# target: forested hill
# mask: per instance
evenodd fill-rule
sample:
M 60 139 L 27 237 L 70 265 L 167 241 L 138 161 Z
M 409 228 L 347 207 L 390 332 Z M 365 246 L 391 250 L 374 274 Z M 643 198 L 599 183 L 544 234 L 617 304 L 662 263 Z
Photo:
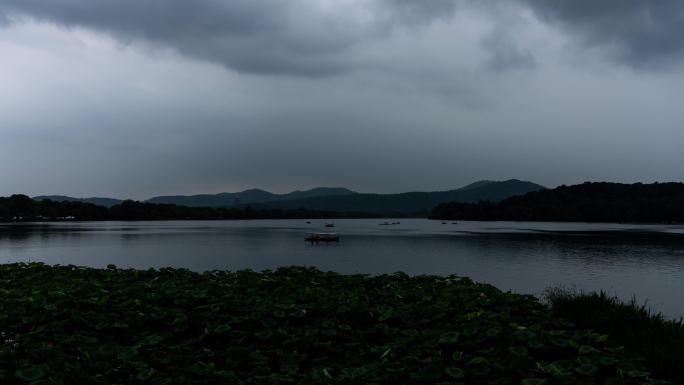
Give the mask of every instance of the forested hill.
M 639 223 L 684 223 L 684 183 L 624 184 L 600 182 L 588 182 L 580 185 L 564 186 L 525 194 L 513 197 L 497 202 L 482 201 L 478 203 L 464 203 L 454 202 L 441 204 L 433 209 L 430 218 L 437 219 L 536 221 L 616 222 Z
M 108 207 L 77 201 L 66 201 L 58 202 L 50 200 L 37 201 L 25 195 L 13 195 L 9 197 L 0 197 L 0 222 L 56 221 L 71 220 L 81 221 L 102 220 L 146 220 L 199 219 L 274 219 L 339 218 L 364 218 L 372 215 L 356 212 L 337 212 L 331 211 L 307 210 L 254 209 L 250 207 L 235 208 L 188 207 L 169 204 L 157 204 L 133 201 L 127 201 Z
M 350 195 L 356 194 L 355 192 L 345 188 L 335 187 L 331 188 L 323 187 L 320 187 L 302 191 L 298 190 L 284 194 L 277 194 L 258 189 L 252 189 L 234 193 L 205 194 L 185 196 L 160 196 L 154 197 L 146 201 L 147 203 L 164 204 L 172 204 L 193 207 L 226 207 L 287 200 L 300 199 L 325 196 Z
M 379 216 L 427 216 L 432 208 L 441 203 L 450 201 L 469 202 L 476 202 L 483 200 L 498 201 L 512 196 L 524 194 L 531 191 L 543 190 L 545 187 L 534 183 L 512 179 L 504 181 L 480 181 L 455 190 L 428 192 L 411 192 L 395 194 L 377 194 L 359 193 L 355 194 L 307 198 L 260 204 L 253 207 L 285 209 L 305 208 L 311 210 L 356 211 L 375 213 Z
M 160 196 L 136 203 L 149 205 L 144 209 L 151 212 L 162 210 L 167 213 L 184 211 L 180 207 L 196 208 L 193 215 L 231 216 L 241 210 L 251 208 L 262 213 L 270 212 L 279 215 L 273 218 L 285 216 L 298 215 L 302 210 L 321 213 L 326 212 L 336 217 L 365 216 L 372 215 L 378 217 L 426 217 L 435 206 L 441 203 L 450 201 L 467 202 L 476 202 L 480 200 L 498 201 L 512 196 L 545 189 L 543 186 L 530 182 L 513 179 L 504 181 L 496 181 L 482 180 L 456 189 L 445 191 L 413 192 L 390 194 L 358 193 L 344 188 L 318 188 L 302 191 L 297 190 L 286 194 L 275 194 L 262 190 L 255 189 L 234 193 L 207 194 L 188 196 Z M 108 217 L 119 210 L 124 201 L 110 198 L 76 198 L 65 196 L 44 196 L 33 197 L 38 203 L 48 199 L 51 203 L 42 208 L 68 215 L 65 210 L 78 211 L 80 217 L 100 217 L 104 211 Z M 77 203 L 89 203 L 109 207 L 111 211 L 95 209 Z M 241 209 L 230 213 L 224 209 L 232 207 Z M 64 205 L 54 205 L 58 202 L 65 203 Z M 215 211 L 206 211 L 210 207 Z M 48 218 L 54 216 L 47 213 Z M 130 201 L 126 207 L 131 207 Z
M 111 207 L 118 204 L 122 204 L 123 200 L 119 199 L 100 197 L 80 198 L 76 198 L 67 196 L 59 195 L 42 195 L 33 197 L 34 200 L 38 201 L 49 200 L 57 202 L 65 202 L 63 201 L 75 202 L 90 203 L 95 205 L 102 206 Z
M 297 190 L 284 194 L 277 194 L 258 189 L 251 189 L 233 193 L 205 194 L 193 195 L 157 196 L 144 201 L 145 203 L 164 204 L 168 204 L 191 207 L 229 207 L 234 206 L 293 199 L 301 199 L 321 196 L 344 195 L 355 194 L 355 192 L 345 188 L 335 187 L 318 187 L 303 191 Z M 85 198 L 81 198 L 59 195 L 40 195 L 32 198 L 37 201 L 49 200 L 60 202 L 67 201 L 76 202 L 91 203 L 97 205 L 109 207 L 122 203 L 124 200 L 120 199 L 97 197 Z

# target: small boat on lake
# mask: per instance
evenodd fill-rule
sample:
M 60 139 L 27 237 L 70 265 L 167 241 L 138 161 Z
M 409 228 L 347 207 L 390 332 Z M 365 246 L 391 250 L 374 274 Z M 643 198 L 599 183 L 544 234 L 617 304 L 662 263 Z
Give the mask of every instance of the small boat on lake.
M 326 222 L 325 227 L 332 228 L 330 227 L 335 227 L 334 223 L 327 223 Z
M 311 242 L 339 242 L 339 234 L 337 233 L 307 233 L 305 237 L 305 240 Z

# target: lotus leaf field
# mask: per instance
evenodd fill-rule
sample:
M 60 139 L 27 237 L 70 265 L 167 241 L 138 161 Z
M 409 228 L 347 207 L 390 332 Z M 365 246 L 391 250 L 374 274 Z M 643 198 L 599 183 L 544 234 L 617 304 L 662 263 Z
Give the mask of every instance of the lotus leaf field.
M 411 276 L 401 273 L 380 276 L 344 275 L 295 266 L 271 271 L 214 271 L 201 273 L 169 268 L 154 270 L 99 269 L 71 266 L 51 266 L 33 263 L 0 265 L 0 384 L 334 384 L 525 384 L 665 384 L 650 378 L 638 359 L 610 342 L 608 336 L 575 329 L 571 323 L 551 316 L 547 308 L 533 297 L 509 293 L 461 277 Z

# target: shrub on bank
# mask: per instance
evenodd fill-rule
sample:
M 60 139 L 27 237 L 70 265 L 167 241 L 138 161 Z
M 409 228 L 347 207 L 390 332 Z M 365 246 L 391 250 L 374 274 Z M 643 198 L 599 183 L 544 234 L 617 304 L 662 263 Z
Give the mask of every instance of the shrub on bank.
M 183 269 L 138 270 L 104 269 L 36 264 L 0 265 L 0 330 L 3 334 L 0 350 L 0 380 L 5 384 L 372 384 L 660 384 L 627 351 L 609 344 L 607 335 L 575 329 L 570 323 L 555 317 L 533 297 L 502 292 L 492 286 L 475 283 L 465 277 L 409 276 L 402 273 L 381 276 L 345 275 L 294 266 L 273 271 L 216 271 L 196 273 Z
M 554 315 L 570 320 L 577 328 L 594 330 L 601 333 L 610 333 L 611 337 L 610 342 L 616 345 L 621 345 L 645 358 L 644 363 L 653 371 L 654 375 L 684 384 L 684 372 L 680 369 L 684 367 L 684 320 L 668 320 L 660 313 L 653 312 L 645 305 L 639 305 L 634 298 L 626 303 L 604 292 L 583 293 L 561 288 L 554 288 L 546 291 L 546 298 Z

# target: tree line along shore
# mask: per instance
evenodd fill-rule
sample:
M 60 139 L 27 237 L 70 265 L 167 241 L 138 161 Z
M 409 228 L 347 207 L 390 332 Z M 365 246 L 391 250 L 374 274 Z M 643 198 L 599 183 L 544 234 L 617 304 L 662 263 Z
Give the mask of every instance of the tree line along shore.
M 616 223 L 684 223 L 684 183 L 625 184 L 598 182 L 588 182 L 580 185 L 565 186 L 528 193 L 524 195 L 511 197 L 498 202 L 482 201 L 475 203 L 452 202 L 440 204 L 431 211 L 430 218 L 445 220 L 461 219 L 459 220 L 500 221 L 611 222 Z
M 529 192 L 497 201 L 480 201 L 475 203 L 457 202 L 443 202 L 427 212 L 387 211 L 375 211 L 366 206 L 361 210 L 348 209 L 342 210 L 322 210 L 303 207 L 297 208 L 273 208 L 263 205 L 228 207 L 189 207 L 171 204 L 160 204 L 127 200 L 109 207 L 76 201 L 54 201 L 47 199 L 38 201 L 24 195 L 13 195 L 9 197 L 0 197 L 0 221 L 7 222 L 19 221 L 108 220 L 162 220 L 185 219 L 290 219 L 323 218 L 427 217 L 439 220 L 519 221 L 646 223 L 684 223 L 684 183 L 624 184 L 600 182 L 588 182 L 583 184 Z
M 318 218 L 365 218 L 376 217 L 372 214 L 352 211 L 343 212 L 301 209 L 278 209 L 243 207 L 214 208 L 210 207 L 191 207 L 168 204 L 157 204 L 128 200 L 110 207 L 96 205 L 91 203 L 68 201 L 59 202 L 50 200 L 36 201 L 27 196 L 15 194 L 9 197 L 0 197 L 0 221 L 9 222 L 52 221 L 65 221 L 70 220 L 87 221 L 110 220 L 202 220 L 225 219 L 295 219 Z

